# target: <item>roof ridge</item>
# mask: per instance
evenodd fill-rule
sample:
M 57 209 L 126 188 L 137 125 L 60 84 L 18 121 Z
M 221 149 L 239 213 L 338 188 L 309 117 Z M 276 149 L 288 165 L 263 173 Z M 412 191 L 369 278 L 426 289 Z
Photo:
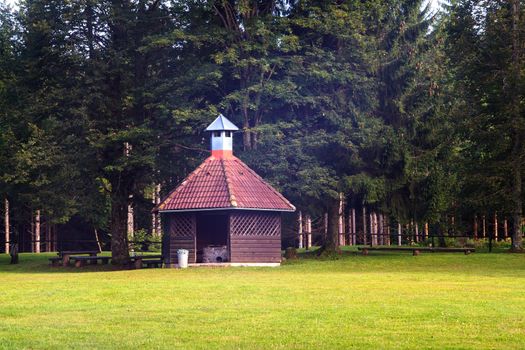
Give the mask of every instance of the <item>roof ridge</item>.
M 199 165 L 199 166 L 188 175 L 186 176 L 182 182 L 171 191 L 168 194 L 156 207 L 152 210 L 153 212 L 161 210 L 165 206 L 168 199 L 179 190 L 183 187 L 194 177 L 202 170 L 209 160 L 211 160 L 212 156 L 211 156 L 207 158 Z
M 238 205 L 233 189 L 233 187 L 231 184 L 231 182 L 225 162 L 226 161 L 223 157 L 221 160 L 220 158 L 221 163 L 224 173 L 224 177 L 226 182 L 229 199 L 230 203 L 232 207 L 237 207 Z
M 237 161 L 253 175 L 259 180 L 269 189 L 287 204 L 295 211 L 296 207 L 290 202 L 278 191 L 272 186 L 265 181 L 265 180 L 246 164 L 241 160 L 233 155 L 233 159 L 232 157 L 231 160 Z

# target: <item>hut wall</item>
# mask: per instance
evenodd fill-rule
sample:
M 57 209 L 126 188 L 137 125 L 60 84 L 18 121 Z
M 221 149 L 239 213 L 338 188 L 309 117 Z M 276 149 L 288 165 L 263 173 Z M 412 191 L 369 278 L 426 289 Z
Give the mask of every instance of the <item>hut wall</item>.
M 175 214 L 171 213 L 168 216 L 169 237 L 166 240 L 164 244 L 167 244 L 167 247 L 163 247 L 163 254 L 166 258 L 166 264 L 174 264 L 178 263 L 177 258 L 177 249 L 187 249 L 189 252 L 188 263 L 196 263 L 196 221 L 195 214 L 191 213 L 179 213 Z
M 231 212 L 230 219 L 230 258 L 232 262 L 261 263 L 273 263 L 281 261 L 281 218 L 280 213 L 271 212 L 243 211 Z

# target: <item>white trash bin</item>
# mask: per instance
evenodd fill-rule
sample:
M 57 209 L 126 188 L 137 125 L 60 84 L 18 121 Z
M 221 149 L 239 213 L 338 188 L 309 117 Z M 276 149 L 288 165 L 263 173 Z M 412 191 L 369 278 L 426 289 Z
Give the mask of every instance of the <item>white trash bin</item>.
M 181 268 L 187 268 L 188 266 L 188 259 L 189 251 L 185 249 L 181 249 L 177 250 L 178 263 L 178 267 Z

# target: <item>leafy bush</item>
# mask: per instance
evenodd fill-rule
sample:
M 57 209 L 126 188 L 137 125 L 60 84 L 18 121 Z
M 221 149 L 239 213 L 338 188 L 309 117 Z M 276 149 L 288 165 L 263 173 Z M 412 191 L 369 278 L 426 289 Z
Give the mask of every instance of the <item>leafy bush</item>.
M 130 244 L 130 250 L 136 252 L 161 252 L 161 245 L 162 237 L 155 237 L 149 234 L 146 230 L 142 229 L 137 231 L 133 232 L 133 234 L 128 237 Z

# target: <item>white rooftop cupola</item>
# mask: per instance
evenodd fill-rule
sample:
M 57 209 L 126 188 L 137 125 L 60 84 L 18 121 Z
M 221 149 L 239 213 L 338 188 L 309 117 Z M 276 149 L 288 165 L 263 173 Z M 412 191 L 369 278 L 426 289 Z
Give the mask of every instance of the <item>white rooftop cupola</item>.
M 211 132 L 211 151 L 212 155 L 216 158 L 228 158 L 233 156 L 232 148 L 233 146 L 233 132 L 240 129 L 220 113 L 219 116 L 204 130 Z

